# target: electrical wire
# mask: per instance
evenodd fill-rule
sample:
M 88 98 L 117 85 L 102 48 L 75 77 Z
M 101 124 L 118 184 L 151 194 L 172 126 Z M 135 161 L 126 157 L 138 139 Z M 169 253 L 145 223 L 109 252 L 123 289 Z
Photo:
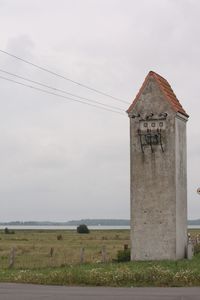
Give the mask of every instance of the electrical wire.
M 94 100 L 90 99 L 80 96 L 70 93 L 64 90 L 53 87 L 37 81 L 32 80 L 22 76 L 9 72 L 0 68 L 0 72 L 2 72 L 9 75 L 14 76 L 20 79 L 22 79 L 29 82 L 39 85 L 43 87 L 48 88 L 52 90 L 64 93 L 71 96 L 76 97 L 80 99 L 82 99 L 92 103 L 96 103 L 97 104 L 102 105 L 109 108 L 114 109 L 121 111 L 124 111 L 121 108 L 114 106 L 102 103 L 99 101 Z
M 100 109 L 108 111 L 122 115 L 125 115 L 121 112 L 117 111 L 103 107 L 93 104 L 89 103 L 79 100 L 68 97 L 61 95 L 39 88 L 16 81 L 12 79 L 7 78 L 2 76 L 0 76 L 0 80 L 1 79 L 15 83 L 19 85 L 27 87 L 38 91 L 52 95 L 62 98 L 72 101 L 77 102 Z
M 71 82 L 79 86 L 95 92 L 105 96 L 113 99 L 114 100 L 127 104 L 129 104 L 129 102 L 123 100 L 108 94 L 94 88 L 88 86 L 77 81 L 73 80 L 69 78 L 59 74 L 48 69 L 33 63 L 29 61 L 15 55 L 1 49 L 0 48 L 0 52 L 5 54 L 9 56 L 24 62 L 41 70 L 49 73 L 53 75 L 63 79 Z

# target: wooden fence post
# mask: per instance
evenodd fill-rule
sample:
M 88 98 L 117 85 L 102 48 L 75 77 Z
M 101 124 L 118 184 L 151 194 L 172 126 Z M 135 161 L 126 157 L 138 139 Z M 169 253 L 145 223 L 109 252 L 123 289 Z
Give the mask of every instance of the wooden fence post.
M 80 263 L 83 263 L 84 261 L 84 251 L 85 251 L 84 247 L 82 247 L 80 253 Z
M 14 246 L 11 250 L 9 258 L 9 268 L 12 268 L 14 266 L 15 258 L 15 250 Z
M 53 257 L 54 249 L 52 246 L 50 249 L 50 257 Z
M 107 259 L 106 248 L 106 246 L 103 246 L 101 251 L 102 257 L 102 262 L 105 263 Z

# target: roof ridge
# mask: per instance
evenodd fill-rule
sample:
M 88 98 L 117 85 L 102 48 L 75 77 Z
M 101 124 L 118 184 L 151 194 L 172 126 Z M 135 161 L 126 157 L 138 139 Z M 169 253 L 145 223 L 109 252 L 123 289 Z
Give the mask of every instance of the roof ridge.
M 153 77 L 156 81 L 159 86 L 160 89 L 164 95 L 164 96 L 169 103 L 175 111 L 180 113 L 186 116 L 187 117 L 189 117 L 185 110 L 183 108 L 180 102 L 177 98 L 175 94 L 168 81 L 163 77 L 157 73 L 153 71 L 149 71 L 149 72 L 144 81 L 139 91 L 134 100 L 130 106 L 127 111 L 128 114 L 136 104 L 138 100 L 150 77 Z
M 154 71 L 149 71 L 148 75 L 146 76 L 150 75 L 154 75 L 157 76 L 165 81 L 169 84 L 167 80 L 159 74 Z

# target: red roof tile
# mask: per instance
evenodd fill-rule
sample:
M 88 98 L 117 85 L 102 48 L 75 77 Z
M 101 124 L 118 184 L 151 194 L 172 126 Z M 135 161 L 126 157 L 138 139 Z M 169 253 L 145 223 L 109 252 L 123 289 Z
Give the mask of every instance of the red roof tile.
M 164 95 L 166 99 L 171 105 L 174 110 L 186 116 L 186 117 L 190 117 L 189 116 L 183 108 L 173 91 L 168 81 L 158 74 L 152 71 L 150 71 L 146 77 L 144 82 L 137 95 L 130 107 L 128 108 L 127 113 L 129 113 L 133 108 L 139 99 L 139 98 L 143 91 L 150 77 L 152 77 L 155 79 Z

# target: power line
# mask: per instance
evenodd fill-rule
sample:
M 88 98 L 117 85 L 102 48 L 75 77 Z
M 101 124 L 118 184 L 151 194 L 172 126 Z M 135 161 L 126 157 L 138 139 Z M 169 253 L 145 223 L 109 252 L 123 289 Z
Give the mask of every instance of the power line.
M 62 98 L 72 101 L 77 102 L 100 109 L 108 111 L 122 115 L 125 115 L 121 112 L 117 111 L 103 107 L 93 104 L 89 103 L 79 100 L 68 97 L 61 95 L 39 88 L 16 81 L 12 79 L 7 78 L 2 76 L 0 76 L 0 79 L 6 80 L 17 84 L 20 85 L 36 90 L 41 92 L 56 96 Z
M 123 100 L 108 94 L 94 88 L 90 87 L 86 85 L 76 81 L 64 76 L 52 71 L 48 69 L 33 63 L 17 56 L 6 51 L 0 49 L 0 53 L 1 52 L 10 56 L 14 58 L 24 62 L 41 70 L 49 73 L 53 75 L 63 79 L 71 82 L 77 85 L 82 87 L 100 94 L 113 99 L 114 100 L 127 104 L 129 104 L 129 102 Z
M 42 83 L 37 81 L 32 80 L 22 76 L 6 71 L 0 68 L 0 72 L 2 72 L 9 75 L 17 77 L 17 78 L 22 79 L 35 84 L 39 85 L 43 87 L 48 88 L 55 91 L 61 92 L 74 97 L 85 100 L 89 102 L 98 104 L 112 109 L 116 109 L 120 111 L 124 111 L 121 108 L 114 106 L 102 103 L 99 101 L 94 100 L 90 99 L 80 96 L 70 93 L 64 90 L 53 87 Z

